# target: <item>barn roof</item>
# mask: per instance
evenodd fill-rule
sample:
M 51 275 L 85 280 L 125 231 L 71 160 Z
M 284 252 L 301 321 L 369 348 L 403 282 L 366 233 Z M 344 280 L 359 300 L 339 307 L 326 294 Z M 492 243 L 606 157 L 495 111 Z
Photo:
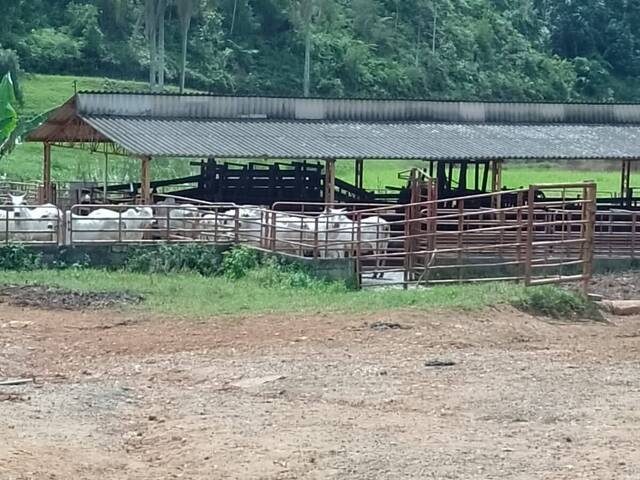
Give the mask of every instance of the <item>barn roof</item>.
M 424 101 L 415 100 L 315 99 L 272 97 L 233 97 L 206 95 L 137 94 L 88 92 L 78 94 L 50 115 L 47 121 L 28 136 L 27 141 L 66 142 L 111 142 L 132 155 L 230 158 L 319 159 L 334 158 L 401 159 L 640 159 L 640 104 L 600 104 Z

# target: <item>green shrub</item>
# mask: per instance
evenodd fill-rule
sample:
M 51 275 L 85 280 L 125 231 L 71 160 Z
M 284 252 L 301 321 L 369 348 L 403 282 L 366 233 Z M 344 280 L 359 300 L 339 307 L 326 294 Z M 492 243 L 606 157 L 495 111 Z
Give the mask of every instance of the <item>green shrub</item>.
M 226 276 L 233 279 L 237 279 L 245 277 L 249 271 L 253 270 L 260 266 L 262 262 L 262 256 L 260 252 L 244 247 L 236 247 L 226 251 L 223 255 L 222 270 Z
M 532 314 L 541 315 L 560 320 L 575 319 L 581 318 L 585 319 L 602 320 L 603 317 L 595 305 L 581 293 L 566 290 L 551 286 L 539 286 L 525 289 L 520 297 L 512 303 L 515 307 Z
M 339 286 L 315 278 L 309 273 L 308 269 L 301 265 L 287 261 L 277 257 L 269 257 L 264 259 L 262 264 L 247 273 L 247 276 L 261 285 L 273 288 L 302 288 L 325 289 L 329 286 Z
M 0 270 L 33 270 L 41 268 L 42 263 L 41 258 L 41 254 L 32 251 L 21 245 L 8 245 L 4 246 L 0 246 Z
M 129 254 L 125 264 L 125 270 L 133 272 L 150 273 L 163 273 L 194 272 L 206 276 L 218 275 L 222 273 L 223 259 L 221 252 L 217 248 L 200 245 L 163 245 L 158 248 L 152 248 L 144 247 L 132 250 Z

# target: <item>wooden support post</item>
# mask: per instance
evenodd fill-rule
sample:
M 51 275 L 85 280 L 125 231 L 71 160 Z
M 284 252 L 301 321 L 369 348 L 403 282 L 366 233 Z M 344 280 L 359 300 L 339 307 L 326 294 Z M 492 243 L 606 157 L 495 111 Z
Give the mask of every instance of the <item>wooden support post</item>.
M 488 184 L 488 180 L 490 165 L 491 162 L 484 161 L 483 164 L 483 171 L 482 184 L 481 189 L 482 193 L 487 193 Z
M 335 159 L 329 159 L 325 161 L 326 167 L 325 174 L 324 197 L 324 203 L 328 205 L 333 205 L 335 202 Z
M 631 160 L 626 159 L 622 160 L 621 183 L 620 202 L 620 206 L 631 208 L 632 206 L 632 196 L 630 192 L 631 161 Z
M 518 277 L 524 276 L 525 268 L 523 268 L 522 252 L 523 232 L 523 213 L 522 208 L 524 204 L 524 192 L 520 190 L 517 194 L 517 200 L 516 204 L 517 208 L 516 217 L 517 226 L 516 235 L 516 245 L 517 243 L 516 252 L 517 268 L 519 273 Z
M 626 196 L 626 186 L 627 182 L 626 175 L 626 166 L 627 162 L 626 160 L 622 160 L 621 165 L 621 172 L 620 195 L 620 207 L 624 206 L 624 200 Z
M 593 272 L 593 244 L 595 229 L 596 214 L 597 208 L 596 204 L 597 192 L 596 182 L 585 185 L 583 196 L 584 196 L 583 211 L 583 237 L 582 252 L 583 270 L 582 274 L 583 278 L 583 289 L 585 294 L 588 294 L 589 287 Z
M 460 162 L 459 179 L 458 183 L 461 195 L 468 195 L 467 188 L 467 179 L 468 165 L 468 161 L 464 160 Z
M 475 180 L 474 184 L 475 184 L 474 188 L 476 192 L 476 193 L 480 190 L 479 177 L 479 162 L 477 161 L 474 162 L 475 169 L 475 173 L 474 180 Z
M 43 168 L 43 184 L 42 203 L 49 203 L 53 202 L 51 171 L 51 143 L 44 143 Z
M 107 205 L 108 187 L 108 165 L 109 161 L 108 152 L 105 144 L 104 157 L 104 174 L 103 197 L 103 203 Z
M 492 192 L 500 192 L 502 189 L 502 160 L 494 160 L 491 162 L 492 172 Z M 493 197 L 493 208 L 501 208 L 501 195 L 497 195 Z
M 140 200 L 142 205 L 149 205 L 152 203 L 151 194 L 151 157 L 141 157 L 141 190 L 140 192 L 141 196 Z
M 355 186 L 360 189 L 363 189 L 363 170 L 364 164 L 363 159 L 356 159 L 355 162 Z
M 436 175 L 437 184 L 438 192 L 438 198 L 441 199 L 448 198 L 449 187 L 449 183 L 447 179 L 446 174 L 445 163 L 441 161 L 438 161 L 436 167 L 437 170 Z
M 535 240 L 534 221 L 535 223 L 535 186 L 531 185 L 528 190 L 527 205 L 527 237 L 525 255 L 524 275 L 525 279 L 525 285 L 531 285 L 533 272 L 532 265 L 534 253 L 534 248 L 533 244 Z

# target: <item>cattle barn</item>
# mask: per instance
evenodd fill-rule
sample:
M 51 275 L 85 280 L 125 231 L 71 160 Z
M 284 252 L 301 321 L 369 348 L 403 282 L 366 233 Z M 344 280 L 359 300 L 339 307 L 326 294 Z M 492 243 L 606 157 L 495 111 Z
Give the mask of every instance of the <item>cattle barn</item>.
M 144 204 L 149 204 L 160 187 L 178 195 L 203 201 L 271 205 L 276 201 L 385 203 L 409 201 L 407 191 L 379 193 L 365 190 L 362 179 L 368 163 L 383 159 L 425 161 L 424 172 L 436 179 L 439 199 L 501 190 L 501 166 L 507 160 L 614 160 L 621 163 L 620 193 L 605 201 L 617 207 L 633 208 L 637 203 L 630 185 L 631 163 L 640 159 L 640 104 L 531 103 L 301 98 L 125 93 L 79 92 L 56 110 L 25 140 L 44 143 L 42 202 L 55 201 L 55 188 L 51 173 L 52 147 L 78 148 L 135 158 L 140 160 L 140 180 L 132 185 L 104 185 L 104 194 L 128 191 Z M 153 162 L 160 157 L 182 158 L 200 166 L 200 174 L 178 179 L 153 178 Z M 353 161 L 354 183 L 336 178 L 336 159 Z

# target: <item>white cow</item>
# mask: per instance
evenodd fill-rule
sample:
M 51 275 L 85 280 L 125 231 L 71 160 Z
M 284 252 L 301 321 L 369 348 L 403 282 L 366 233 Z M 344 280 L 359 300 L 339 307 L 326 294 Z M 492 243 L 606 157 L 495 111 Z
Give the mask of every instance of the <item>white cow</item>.
M 234 217 L 231 224 L 237 229 L 239 242 L 252 246 L 261 246 L 262 233 L 263 229 L 263 211 L 260 207 L 244 206 L 238 209 L 237 214 L 233 213 Z
M 318 238 L 320 245 L 320 254 L 329 258 L 341 258 L 346 255 L 351 256 L 356 253 L 358 241 L 358 224 L 347 217 L 345 209 L 337 209 L 329 208 L 318 217 Z M 391 234 L 390 224 L 384 219 L 377 216 L 372 216 L 360 219 L 359 233 L 360 255 L 371 253 L 376 256 L 387 254 Z M 384 258 L 376 257 L 376 271 L 373 276 L 383 278 L 384 274 L 381 270 L 384 265 Z
M 383 218 L 376 216 L 370 216 L 362 219 L 360 223 L 360 235 L 361 253 L 371 252 L 375 255 L 384 255 L 387 253 L 391 236 L 391 228 L 388 222 Z M 376 270 L 373 274 L 373 278 L 383 278 L 385 272 L 381 270 L 384 264 L 384 258 L 376 257 Z
M 148 207 L 135 207 L 129 209 L 122 213 L 122 221 L 126 227 L 126 231 L 123 237 L 123 240 L 128 242 L 139 241 L 143 240 L 144 236 L 150 232 L 148 231 L 158 223 L 154 219 L 154 214 L 152 208 Z
M 201 230 L 200 237 L 202 240 L 218 242 L 226 242 L 233 241 L 234 235 L 235 216 L 234 212 L 220 212 L 216 213 L 211 213 L 203 215 L 200 220 L 200 226 Z
M 327 208 L 317 219 L 317 226 L 318 230 L 317 234 L 321 257 L 332 258 L 342 258 L 349 253 L 352 248 L 354 237 L 354 223 L 346 216 L 346 209 L 339 209 Z M 312 232 L 315 230 L 316 221 L 314 224 Z
M 154 209 L 157 220 L 157 228 L 162 231 L 166 231 L 169 224 L 170 233 L 174 235 L 179 235 L 183 237 L 196 238 L 199 236 L 201 214 L 197 206 L 190 204 L 176 204 L 175 199 L 168 199 L 154 204 Z
M 273 247 L 275 251 L 291 252 L 295 252 L 301 255 L 306 251 L 310 250 L 314 240 L 313 228 L 311 223 L 308 218 L 301 216 L 293 216 L 281 213 L 271 212 L 266 216 L 266 233 L 265 237 L 272 241 L 264 247 Z
M 13 212 L 3 212 L 3 219 L 9 222 L 9 230 L 16 233 L 10 234 L 10 237 L 20 241 L 47 242 L 53 241 L 62 224 L 63 218 L 62 212 L 54 205 L 47 204 L 31 209 L 24 205 L 25 195 L 14 196 L 9 194 L 13 208 Z M 7 225 L 5 223 L 3 233 L 6 237 L 6 229 Z
M 72 240 L 74 243 L 89 242 L 117 242 L 125 237 L 126 225 L 124 222 L 120 223 L 119 213 L 105 208 L 92 211 L 86 216 L 77 215 L 67 211 L 67 226 L 66 243 L 70 244 Z
M 153 210 L 149 207 L 133 207 L 121 213 L 116 211 L 103 208 L 92 211 L 86 216 L 70 215 L 71 229 L 67 228 L 67 244 L 72 240 L 78 242 L 132 242 L 141 241 L 148 230 L 154 225 Z M 69 230 L 73 230 L 72 238 Z

